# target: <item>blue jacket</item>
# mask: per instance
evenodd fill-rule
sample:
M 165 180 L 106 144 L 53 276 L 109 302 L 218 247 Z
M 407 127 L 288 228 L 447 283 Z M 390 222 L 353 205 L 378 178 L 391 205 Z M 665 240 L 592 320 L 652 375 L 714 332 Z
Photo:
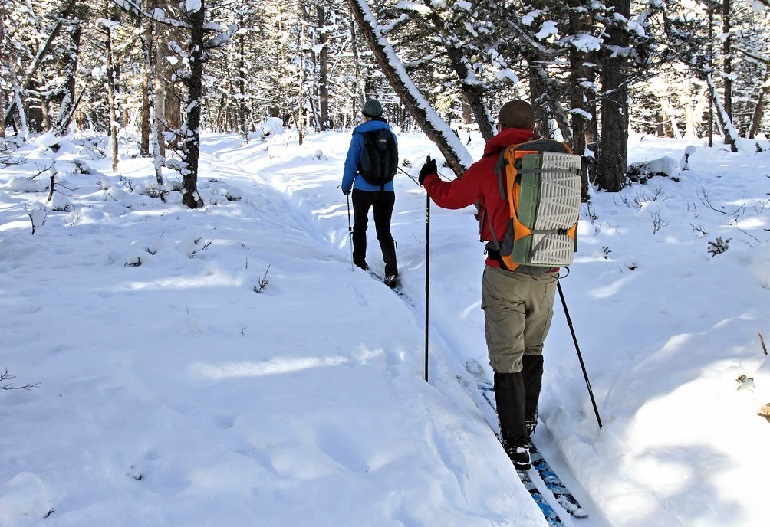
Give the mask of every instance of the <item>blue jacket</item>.
M 344 166 L 344 173 L 341 186 L 343 192 L 347 193 L 354 187 L 359 190 L 366 191 L 379 191 L 381 186 L 368 183 L 358 172 L 358 166 L 363 148 L 363 134 L 366 132 L 381 129 L 386 129 L 390 130 L 390 126 L 384 120 L 378 119 L 373 119 L 357 126 L 353 131 L 353 136 L 351 140 Z M 385 185 L 383 190 L 388 191 L 394 191 L 394 186 L 391 180 Z M 394 139 L 397 139 L 394 133 Z

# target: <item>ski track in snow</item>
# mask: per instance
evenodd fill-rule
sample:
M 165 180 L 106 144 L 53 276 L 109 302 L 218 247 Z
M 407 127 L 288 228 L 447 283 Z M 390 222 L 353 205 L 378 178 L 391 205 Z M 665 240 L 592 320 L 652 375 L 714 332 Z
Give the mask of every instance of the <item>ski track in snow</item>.
M 313 198 L 304 198 L 308 188 L 312 189 L 305 178 L 296 176 L 295 160 L 291 159 L 286 170 L 280 170 L 280 164 L 270 166 L 271 176 L 266 177 L 256 173 L 256 178 L 285 193 L 286 204 L 292 211 L 291 216 L 314 239 L 324 239 L 329 243 L 341 239 L 339 234 L 332 231 L 325 231 L 311 221 L 315 218 L 320 223 L 334 216 L 334 205 L 322 213 L 312 210 Z M 446 395 L 447 390 L 456 398 L 457 384 L 453 382 L 446 383 L 446 379 L 463 380 L 459 382 L 470 382 L 463 364 L 470 358 L 461 351 L 463 343 L 457 342 L 450 346 L 446 336 L 452 333 L 443 332 L 443 320 L 431 322 L 429 339 L 431 340 L 430 352 L 434 354 L 429 360 L 429 379 Z M 422 300 L 416 300 L 413 294 L 404 294 L 401 298 L 418 326 L 425 326 L 425 296 L 423 291 Z M 532 480 L 559 514 L 565 526 L 572 526 L 574 521 L 550 494 L 542 481 L 536 475 Z M 431 443 L 441 456 L 450 456 L 451 449 L 439 447 L 444 440 L 442 435 L 434 433 Z M 571 481 L 571 489 L 583 504 L 589 501 L 586 494 L 570 476 L 563 481 Z M 379 246 L 371 241 L 373 225 L 370 223 L 368 256 L 370 260 L 376 260 L 379 253 Z M 576 521 L 583 527 L 597 527 L 605 525 L 600 519 L 582 518 Z M 557 457 L 552 465 L 559 474 L 569 471 Z M 508 481 L 500 482 L 504 485 L 520 485 L 516 477 Z M 594 504 L 585 507 L 595 517 L 598 513 Z M 330 179 L 319 183 L 334 185 L 338 180 Z M 445 465 L 450 468 L 457 465 L 446 458 Z M 496 417 L 490 413 L 486 419 L 495 422 Z M 240 169 L 230 166 L 230 172 L 238 173 Z M 425 411 L 425 420 L 430 421 L 430 413 Z M 477 409 L 482 413 L 490 409 L 481 407 Z M 365 297 L 361 295 L 362 305 L 366 305 Z M 499 455 L 505 458 L 504 452 L 500 448 Z M 482 357 L 486 357 L 486 350 L 481 350 Z M 435 367 L 437 371 L 431 373 L 430 369 Z M 328 444 L 337 443 L 336 439 Z M 480 309 L 479 305 L 471 307 Z M 438 428 L 448 431 L 452 429 Z M 340 248 L 338 242 L 336 250 Z

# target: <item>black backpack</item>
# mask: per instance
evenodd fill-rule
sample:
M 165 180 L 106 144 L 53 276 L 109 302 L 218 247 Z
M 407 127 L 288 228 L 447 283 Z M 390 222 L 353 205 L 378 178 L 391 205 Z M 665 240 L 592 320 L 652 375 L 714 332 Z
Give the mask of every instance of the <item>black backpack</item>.
M 364 143 L 359 164 L 359 172 L 367 182 L 373 185 L 379 185 L 383 191 L 385 183 L 392 181 L 397 171 L 398 161 L 398 151 L 396 141 L 390 129 L 384 128 L 363 133 Z

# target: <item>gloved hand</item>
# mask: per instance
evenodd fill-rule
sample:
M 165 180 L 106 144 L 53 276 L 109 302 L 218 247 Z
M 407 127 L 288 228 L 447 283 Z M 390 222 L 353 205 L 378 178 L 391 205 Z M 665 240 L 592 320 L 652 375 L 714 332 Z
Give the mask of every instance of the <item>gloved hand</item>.
M 351 191 L 349 190 L 345 190 L 343 189 L 342 191 L 344 195 L 348 196 L 349 194 L 350 196 Z
M 431 174 L 437 174 L 437 165 L 435 160 L 430 158 L 430 156 L 426 156 L 426 161 L 420 171 L 419 176 L 419 184 L 422 185 L 426 177 Z

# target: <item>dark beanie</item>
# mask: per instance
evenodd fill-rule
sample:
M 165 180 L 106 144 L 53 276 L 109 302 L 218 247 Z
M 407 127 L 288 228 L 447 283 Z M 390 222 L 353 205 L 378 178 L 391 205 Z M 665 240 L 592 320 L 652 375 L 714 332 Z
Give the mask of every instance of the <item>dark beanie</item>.
M 375 99 L 370 99 L 365 102 L 362 110 L 362 114 L 369 117 L 380 117 L 383 111 L 380 102 Z

